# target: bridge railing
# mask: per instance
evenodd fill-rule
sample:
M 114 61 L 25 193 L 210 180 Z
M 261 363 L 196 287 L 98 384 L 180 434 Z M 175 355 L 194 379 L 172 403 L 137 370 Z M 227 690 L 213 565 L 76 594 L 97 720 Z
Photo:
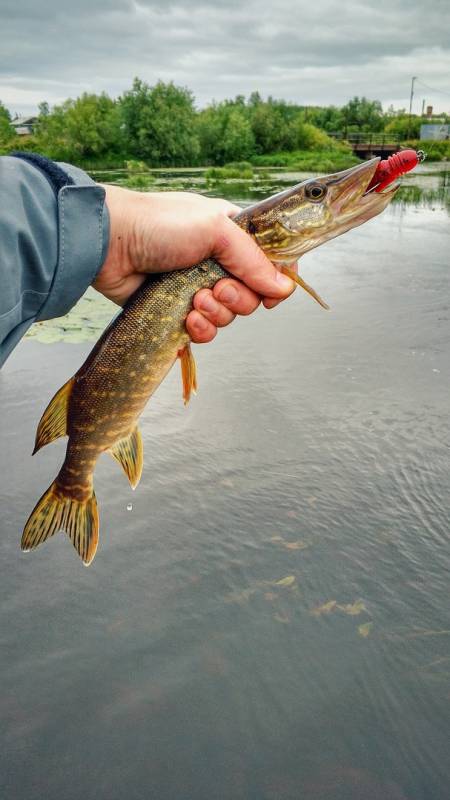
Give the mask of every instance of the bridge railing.
M 387 145 L 399 145 L 401 142 L 401 138 L 398 134 L 373 132 L 350 132 L 345 135 L 343 132 L 333 132 L 328 134 L 329 136 L 338 140 L 343 140 L 347 141 L 352 145 L 376 145 L 380 146 Z

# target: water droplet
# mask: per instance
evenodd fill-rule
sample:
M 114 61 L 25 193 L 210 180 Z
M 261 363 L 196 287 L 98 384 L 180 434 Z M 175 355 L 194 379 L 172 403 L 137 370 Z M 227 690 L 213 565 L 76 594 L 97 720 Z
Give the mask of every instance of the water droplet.
M 132 511 L 133 507 L 132 503 L 131 502 L 127 504 L 127 511 Z

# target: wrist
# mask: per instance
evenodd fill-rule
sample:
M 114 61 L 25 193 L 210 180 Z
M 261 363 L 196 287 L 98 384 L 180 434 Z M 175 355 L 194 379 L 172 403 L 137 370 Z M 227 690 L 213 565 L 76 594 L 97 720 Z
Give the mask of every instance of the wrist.
M 110 224 L 109 241 L 105 259 L 95 281 L 102 281 L 110 275 L 114 274 L 119 270 L 128 272 L 132 269 L 129 240 L 129 231 L 126 218 L 129 214 L 129 206 L 135 203 L 134 192 L 106 184 L 102 185 L 105 191 L 105 203 L 108 210 Z

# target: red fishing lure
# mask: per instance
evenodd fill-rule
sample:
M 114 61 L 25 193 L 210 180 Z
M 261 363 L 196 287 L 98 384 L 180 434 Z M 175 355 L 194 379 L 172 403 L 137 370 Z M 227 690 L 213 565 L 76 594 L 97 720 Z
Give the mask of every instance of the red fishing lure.
M 406 149 L 391 155 L 388 159 L 380 161 L 371 182 L 368 187 L 366 193 L 370 191 L 380 192 L 401 175 L 411 170 L 424 160 L 425 154 L 421 151 L 417 151 L 410 149 Z

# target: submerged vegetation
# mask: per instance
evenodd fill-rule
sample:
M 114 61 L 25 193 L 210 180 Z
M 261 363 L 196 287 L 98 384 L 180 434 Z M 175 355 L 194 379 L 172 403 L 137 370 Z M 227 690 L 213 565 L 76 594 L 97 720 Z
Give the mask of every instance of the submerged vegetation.
M 254 169 L 252 164 L 244 161 L 245 162 L 232 162 L 222 167 L 212 167 L 206 170 L 205 177 L 208 179 L 219 180 L 230 179 L 251 180 L 254 176 Z
M 248 99 L 241 95 L 197 110 L 192 92 L 187 88 L 160 81 L 152 86 L 136 77 L 131 88 L 114 100 L 104 93 L 99 95 L 87 93 L 50 108 L 47 102 L 41 102 L 32 135 L 16 136 L 9 110 L 0 101 L 0 155 L 19 149 L 39 152 L 57 160 L 66 160 L 88 169 L 122 168 L 131 163 L 139 163 L 141 170 L 131 168 L 130 184 L 138 188 L 143 182 L 138 177 L 146 168 L 196 166 L 209 166 L 213 169 L 225 167 L 226 173 L 211 172 L 211 179 L 232 177 L 249 178 L 253 166 L 283 166 L 295 169 L 343 169 L 357 162 L 346 139 L 354 133 L 375 132 L 407 140 L 418 136 L 422 118 L 389 108 L 385 113 L 379 101 L 355 97 L 342 108 L 305 106 L 271 98 L 264 100 L 258 92 L 253 92 Z M 427 142 L 429 157 L 439 160 L 450 157 L 450 142 Z M 233 169 L 240 174 L 231 175 Z

